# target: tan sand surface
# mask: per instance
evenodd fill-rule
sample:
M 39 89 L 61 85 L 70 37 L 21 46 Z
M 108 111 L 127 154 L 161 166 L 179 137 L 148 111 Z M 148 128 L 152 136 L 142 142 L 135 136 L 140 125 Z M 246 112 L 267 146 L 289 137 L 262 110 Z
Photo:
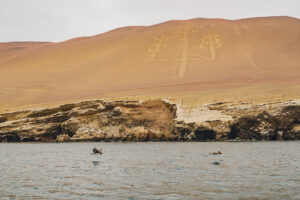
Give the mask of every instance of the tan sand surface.
M 265 17 L 236 20 L 210 19 L 201 18 L 179 21 L 170 21 L 151 26 L 127 27 L 117 29 L 96 36 L 77 38 L 58 43 L 20 42 L 0 43 L 0 112 L 22 108 L 47 106 L 75 101 L 107 97 L 114 98 L 133 98 L 166 97 L 192 105 L 202 103 L 227 101 L 242 102 L 268 102 L 299 98 L 300 90 L 300 20 L 288 17 Z

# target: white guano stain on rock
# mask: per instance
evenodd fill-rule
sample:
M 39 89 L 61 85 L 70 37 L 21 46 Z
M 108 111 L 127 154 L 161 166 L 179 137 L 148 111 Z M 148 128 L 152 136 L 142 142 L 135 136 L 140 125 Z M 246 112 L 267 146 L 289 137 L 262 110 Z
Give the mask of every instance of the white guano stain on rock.
M 178 121 L 182 121 L 186 123 L 199 123 L 209 121 L 218 121 L 216 120 L 225 121 L 229 121 L 233 120 L 232 116 L 228 115 L 225 114 L 220 111 L 216 110 L 211 110 L 205 105 L 199 106 L 195 108 L 191 108 L 178 104 L 177 109 L 177 118 L 174 120 Z

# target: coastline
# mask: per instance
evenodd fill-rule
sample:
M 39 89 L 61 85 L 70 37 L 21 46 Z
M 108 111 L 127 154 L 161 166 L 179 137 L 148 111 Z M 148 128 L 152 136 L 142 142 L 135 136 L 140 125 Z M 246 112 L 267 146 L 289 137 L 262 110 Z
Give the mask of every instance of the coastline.
M 234 142 L 267 141 L 296 140 L 300 140 L 300 99 L 272 104 L 246 105 L 241 105 L 235 106 L 222 102 L 211 104 L 205 104 L 190 108 L 185 107 L 179 103 L 174 103 L 167 99 L 150 99 L 146 100 L 119 100 L 111 101 L 99 100 L 87 101 L 71 104 L 65 104 L 58 107 L 42 109 L 31 109 L 8 113 L 4 113 L 0 114 L 0 142 L 118 142 L 120 141 L 124 142 L 173 141 L 179 142 L 184 141 L 217 141 Z

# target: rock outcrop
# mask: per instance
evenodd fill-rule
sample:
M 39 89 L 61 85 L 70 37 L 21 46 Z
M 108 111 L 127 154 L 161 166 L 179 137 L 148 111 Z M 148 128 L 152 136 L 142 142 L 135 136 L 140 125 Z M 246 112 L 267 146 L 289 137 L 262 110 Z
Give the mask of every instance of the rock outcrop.
M 183 106 L 172 103 L 166 100 L 156 99 L 157 100 L 137 101 L 111 101 L 97 100 L 63 105 L 58 107 L 38 110 L 26 110 L 17 112 L 0 114 L 0 141 L 5 142 L 22 142 L 31 141 L 54 142 L 103 141 L 203 141 L 224 141 L 231 140 L 235 141 L 264 140 L 296 140 L 300 139 L 300 105 L 299 101 L 249 106 L 232 105 L 224 103 L 202 105 L 195 108 L 184 108 Z

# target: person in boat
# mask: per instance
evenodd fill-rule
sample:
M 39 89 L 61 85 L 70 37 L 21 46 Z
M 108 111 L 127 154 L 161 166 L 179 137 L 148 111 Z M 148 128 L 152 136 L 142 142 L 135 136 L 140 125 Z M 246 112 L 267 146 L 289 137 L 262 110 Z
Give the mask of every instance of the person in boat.
M 97 148 L 93 148 L 93 153 L 96 154 L 102 154 L 102 148 L 98 149 Z

